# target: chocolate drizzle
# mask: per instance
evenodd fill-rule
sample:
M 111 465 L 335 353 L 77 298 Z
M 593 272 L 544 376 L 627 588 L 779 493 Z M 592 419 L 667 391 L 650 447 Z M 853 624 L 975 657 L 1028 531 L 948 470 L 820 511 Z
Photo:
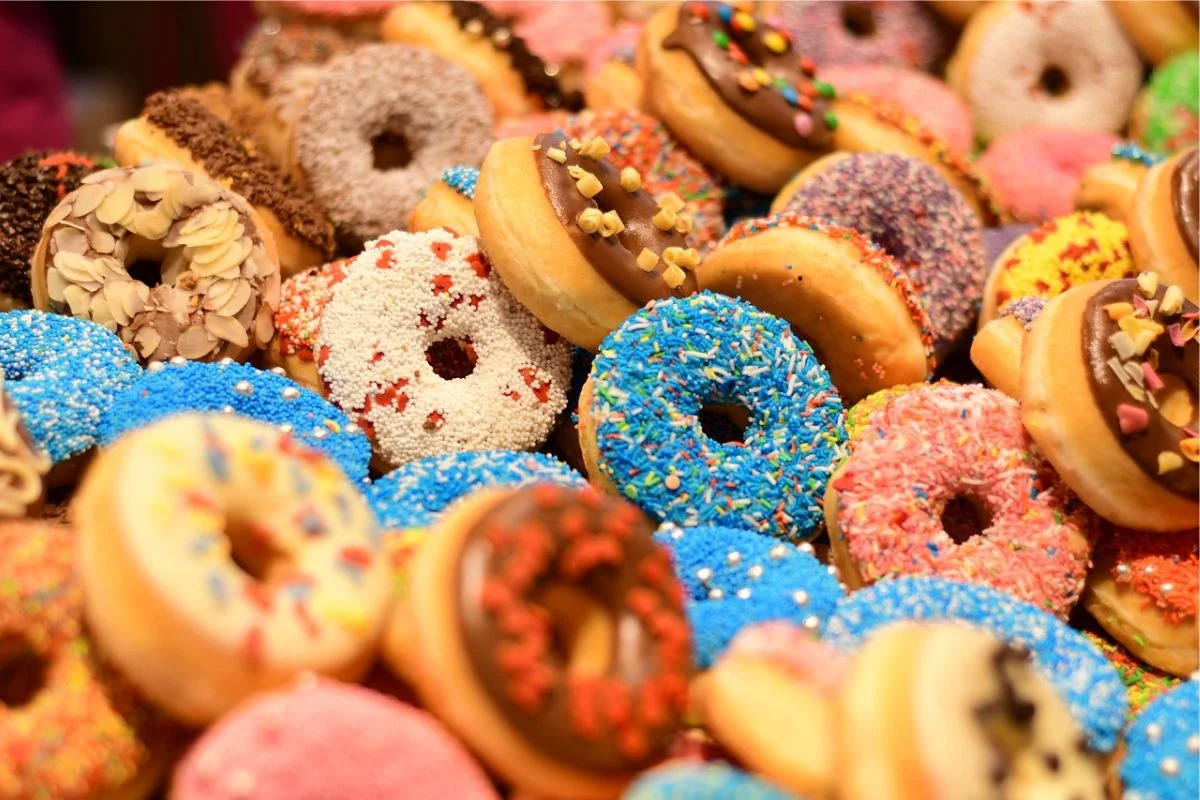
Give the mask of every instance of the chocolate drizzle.
M 687 2 L 680 7 L 677 28 L 662 41 L 664 49 L 682 49 L 692 58 L 710 85 L 728 106 L 749 123 L 787 146 L 803 150 L 823 150 L 829 146 L 837 123 L 827 104 L 835 95 L 832 87 L 815 79 L 815 68 L 811 61 L 795 54 L 790 36 L 759 18 L 737 11 L 727 4 L 714 2 Z
M 1200 486 L 1200 467 L 1182 451 L 1185 438 L 1195 440 L 1197 383 L 1200 379 L 1200 346 L 1195 337 L 1197 305 L 1183 299 L 1181 312 L 1171 315 L 1157 312 L 1168 289 L 1160 285 L 1149 300 L 1143 297 L 1136 279 L 1112 282 L 1091 296 L 1083 315 L 1082 340 L 1091 392 L 1103 419 L 1126 453 L 1144 473 L 1166 490 L 1195 502 Z M 1190 393 L 1192 408 L 1191 418 L 1182 426 L 1174 424 L 1159 411 L 1159 398 L 1150 390 L 1148 378 L 1134 376 L 1129 368 L 1144 369 L 1138 361 L 1144 357 L 1144 363 L 1152 364 L 1155 376 L 1170 376 L 1182 382 Z M 1132 304 L 1134 308 L 1145 307 L 1149 303 L 1155 312 L 1130 312 L 1142 317 L 1139 323 L 1156 323 L 1164 328 L 1143 354 L 1128 359 L 1119 357 L 1112 337 L 1128 332 L 1110 312 L 1124 307 L 1119 304 Z M 1179 458 L 1182 463 L 1160 475 L 1160 456 Z M 1177 346 L 1171 342 L 1172 328 L 1184 344 Z
M 536 138 L 533 153 L 547 198 L 580 252 L 602 278 L 632 303 L 640 307 L 651 300 L 687 296 L 698 291 L 694 273 L 686 269 L 682 285 L 671 289 L 662 276 L 670 267 L 662 256 L 668 247 L 689 248 L 688 238 L 673 228 L 665 232 L 655 227 L 651 221 L 659 210 L 654 199 L 646 190 L 626 191 L 620 184 L 620 172 L 606 160 L 583 157 L 560 134 L 543 134 Z M 582 212 L 588 209 L 617 212 L 625 228 L 609 238 L 583 231 L 578 221 Z M 569 167 L 577 167 L 595 175 L 603 187 L 591 200 L 583 195 L 569 171 Z M 637 261 L 644 248 L 660 256 L 656 266 L 648 272 L 640 268 Z M 549 156 L 550 151 L 556 148 L 565 154 L 562 164 Z
M 584 103 L 583 95 L 578 91 L 565 92 L 557 79 L 557 68 L 546 64 L 542 59 L 532 52 L 522 38 L 514 34 L 510 24 L 481 4 L 467 0 L 452 0 L 449 4 L 451 12 L 465 32 L 489 39 L 495 47 L 509 55 L 513 69 L 519 73 L 529 94 L 537 96 L 548 109 L 561 109 L 573 112 L 582 110 Z
M 1180 234 L 1194 263 L 1198 261 L 1198 250 L 1200 250 L 1200 185 L 1200 160 L 1197 149 L 1193 148 L 1181 157 L 1175 166 L 1172 176 L 1172 200 L 1175 219 Z

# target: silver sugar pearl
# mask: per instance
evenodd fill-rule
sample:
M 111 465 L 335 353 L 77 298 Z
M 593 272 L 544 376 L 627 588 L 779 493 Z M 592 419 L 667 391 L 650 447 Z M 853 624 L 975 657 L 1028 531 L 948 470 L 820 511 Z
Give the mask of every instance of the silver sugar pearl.
M 764 568 L 760 565 L 754 565 L 749 568 L 747 573 L 750 578 L 755 580 L 761 578 L 764 573 Z
M 222 413 L 229 414 L 235 414 L 235 409 L 230 405 L 225 405 L 222 409 Z
M 293 426 L 289 423 L 283 423 L 279 426 L 279 430 L 285 433 L 290 433 L 294 430 Z
M 708 593 L 708 598 L 711 600 L 722 600 L 724 596 L 724 592 L 719 588 L 712 588 Z
M 712 579 L 713 575 L 713 571 L 711 568 L 703 567 L 696 571 L 696 576 L 698 580 L 705 583 Z
M 1173 591 L 1175 587 L 1173 583 L 1169 582 L 1165 582 L 1160 586 L 1160 590 L 1164 593 L 1169 593 Z
M 804 542 L 797 546 L 797 549 L 801 552 L 803 552 L 811 555 L 815 553 L 815 548 L 810 542 Z
M 244 396 L 249 396 L 253 394 L 254 388 L 250 382 L 246 380 L 239 380 L 234 386 L 235 393 Z
M 780 544 L 772 547 L 769 552 L 769 557 L 773 560 L 780 560 L 787 556 L 787 546 Z
M 147 372 L 155 375 L 165 369 L 165 365 L 160 361 L 151 361 L 146 368 Z
M 820 619 L 815 615 L 811 615 L 804 618 L 802 622 L 803 627 L 811 631 L 814 631 L 818 629 L 820 625 Z
M 840 572 L 837 566 L 833 564 L 831 564 L 826 567 L 827 572 L 832 576 L 836 578 L 840 578 Z
M 1160 740 L 1163 732 L 1162 725 L 1155 723 L 1147 724 L 1146 731 L 1146 735 L 1148 739 L 1152 744 L 1157 744 Z
M 318 440 L 322 440 L 326 439 L 329 435 L 328 429 L 321 427 L 314 429 L 312 436 Z
M 808 593 L 802 589 L 798 589 L 792 593 L 792 599 L 798 606 L 806 606 L 810 598 Z
M 1142 573 L 1147 576 L 1152 576 L 1155 572 L 1155 567 L 1152 565 L 1147 565 L 1142 569 Z
M 1193 753 L 1200 753 L 1200 734 L 1193 734 L 1187 738 L 1187 749 Z
M 349 435 L 356 435 L 360 433 L 360 429 L 358 425 L 351 422 L 346 425 L 343 429 L 344 432 Z
M 751 596 L 751 591 L 748 587 L 744 587 L 737 590 L 735 594 L 738 599 L 745 600 L 749 599 Z
M 560 71 L 560 67 L 558 64 L 548 63 L 544 65 L 544 74 L 547 76 L 552 78 L 557 76 Z
M 464 29 L 469 33 L 473 35 L 479 35 L 483 33 L 483 24 L 481 20 L 477 19 L 471 19 L 465 24 Z
M 272 373 L 282 377 L 286 377 L 286 371 L 283 367 L 275 366 L 276 367 L 271 367 L 269 371 Z
M 282 398 L 286 400 L 294 400 L 300 398 L 300 392 L 299 388 L 292 386 L 284 388 L 281 392 Z
M 731 566 L 736 566 L 740 563 L 741 559 L 741 554 L 737 551 L 732 551 L 727 554 L 726 559 L 727 563 Z
M 269 17 L 261 22 L 261 29 L 264 34 L 268 36 L 273 36 L 278 34 L 282 29 L 282 22 L 277 18 L 273 17 Z
M 181 356 L 177 355 L 170 358 L 169 361 L 170 364 L 176 366 L 180 366 L 185 365 L 187 360 Z
M 1174 777 L 1179 774 L 1181 767 L 1179 760 L 1171 755 L 1162 759 L 1160 763 L 1160 768 L 1164 775 L 1170 777 Z
M 507 28 L 500 28 L 494 31 L 491 38 L 494 44 L 500 47 L 505 47 L 510 41 L 512 37 L 511 31 Z
M 1116 564 L 1115 570 L 1118 576 L 1123 577 L 1128 577 L 1131 573 L 1131 567 L 1126 563 L 1120 562 Z
M 222 357 L 218 362 L 219 365 L 224 366 L 229 366 L 234 364 L 234 360 L 230 357 Z

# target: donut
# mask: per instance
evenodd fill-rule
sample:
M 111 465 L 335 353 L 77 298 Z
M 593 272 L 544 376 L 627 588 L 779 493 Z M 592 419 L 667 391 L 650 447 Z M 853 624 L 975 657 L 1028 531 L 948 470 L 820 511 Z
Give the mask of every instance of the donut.
M 366 502 L 334 463 L 269 424 L 234 416 L 182 414 L 134 431 L 97 457 L 73 503 L 72 513 L 78 529 L 79 564 L 89 630 L 111 659 L 149 699 L 182 722 L 195 726 L 210 723 L 252 694 L 280 686 L 305 669 L 349 681 L 363 677 L 373 661 L 389 602 L 388 566 L 380 556 L 377 525 Z
M 927 385 L 923 382 L 913 384 L 902 384 L 877 391 L 860 400 L 847 410 L 846 419 L 847 442 L 846 455 L 852 450 L 855 443 L 872 432 L 871 419 L 875 412 L 886 407 L 894 399 Z M 936 385 L 949 382 L 941 380 Z
M 474 492 L 486 488 L 519 488 L 537 483 L 551 483 L 572 487 L 583 487 L 587 482 L 581 475 L 557 459 L 540 453 L 492 450 L 451 453 L 426 457 L 405 464 L 377 480 L 365 490 L 365 494 L 383 528 L 388 531 L 430 527 L 455 503 Z
M 829 371 L 829 375 L 846 403 L 853 403 L 872 392 L 893 384 L 923 381 L 934 370 L 931 323 L 909 278 L 885 251 L 848 226 L 820 221 L 828 215 L 804 216 L 793 212 L 738 222 L 696 271 L 700 288 L 737 297 L 787 321 L 796 335 L 806 340 Z M 844 298 L 855 297 L 852 307 Z
M 586 107 L 594 111 L 617 109 L 638 110 L 643 107 L 644 85 L 636 66 L 637 45 L 641 37 L 642 24 L 623 20 L 590 51 L 585 65 L 584 88 Z
M 1111 3 L 1113 12 L 1136 47 L 1147 60 L 1156 65 L 1160 65 L 1177 53 L 1195 52 L 1200 43 L 1200 35 L 1197 31 L 1198 10 L 1195 0 L 1168 0 L 1147 5 L 1143 8 L 1138 4 Z
M 424 456 L 465 450 L 534 448 L 548 436 L 565 405 L 571 355 L 566 343 L 550 332 L 515 301 L 480 250 L 477 239 L 437 230 L 418 234 L 396 232 L 376 242 L 347 269 L 347 277 L 334 286 L 316 335 L 316 361 L 326 396 L 369 434 L 380 465 L 390 469 Z
M 283 24 L 301 24 L 308 27 L 333 26 L 348 37 L 369 41 L 379 39 L 382 18 L 396 4 L 396 0 L 255 0 L 255 9 L 268 20 L 277 19 Z
M 853 662 L 839 705 L 837 733 L 842 751 L 840 796 L 849 800 L 954 800 L 967 797 L 1068 797 L 1083 800 L 1105 800 L 1105 770 L 1100 758 L 1090 748 L 1060 695 L 1031 665 L 1029 652 L 996 639 L 988 632 L 946 622 L 919 625 L 903 624 L 887 627 L 868 640 Z
M 332 226 L 312 197 L 297 188 L 275 163 L 257 153 L 252 141 L 209 111 L 201 102 L 178 91 L 157 92 L 148 98 L 140 116 L 123 124 L 115 133 L 114 154 L 119 164 L 130 167 L 151 161 L 166 160 L 217 181 L 246 199 L 254 208 L 263 227 L 271 233 L 284 277 L 327 260 L 333 255 L 334 243 Z
M 463 235 L 478 236 L 479 232 L 473 209 L 473 202 L 479 170 L 473 167 L 456 166 L 445 169 L 440 179 L 429 187 L 421 201 L 415 206 L 408 220 L 408 231 L 417 233 L 438 228 L 443 228 Z
M 947 81 L 972 108 L 977 136 L 986 142 L 1016 130 L 1038 126 L 1060 126 L 1114 134 L 1124 126 L 1143 77 L 1140 59 L 1123 32 L 1112 10 L 1116 4 L 1063 2 L 1025 3 L 1008 0 L 991 3 L 969 19 L 946 71 Z
M 260 105 L 268 102 L 286 75 L 298 68 L 320 68 L 352 51 L 355 45 L 334 28 L 296 23 L 284 23 L 275 17 L 262 21 L 253 28 L 242 44 L 237 60 L 228 76 L 230 89 L 238 105 Z
M 278 800 L 321 797 L 360 800 L 387 797 L 451 797 L 463 800 L 497 800 L 499 796 L 476 761 L 430 715 L 380 693 L 365 688 L 303 676 L 290 687 L 252 698 L 203 734 L 174 773 L 172 800 Z
M 1135 193 L 1129 221 L 1130 246 L 1138 269 L 1156 271 L 1166 281 L 1178 284 L 1188 299 L 1200 303 L 1200 276 L 1197 253 L 1200 248 L 1200 157 L 1194 147 L 1152 167 L 1142 179 Z
M 117 396 L 137 380 L 142 371 L 117 337 L 99 325 L 65 316 L 32 311 L 0 312 L 0 367 L 4 375 L 4 390 L 21 419 L 35 448 L 45 453 L 53 465 L 61 465 L 90 451 L 99 441 L 98 428 Z
M 890 102 L 919 119 L 951 147 L 961 152 L 969 152 L 975 144 L 970 112 L 964 103 L 945 83 L 930 75 L 913 69 L 881 64 L 827 65 L 822 72 L 823 76 L 843 94 L 862 93 L 879 101 Z
M 1200 343 L 1196 342 L 1197 310 L 1177 286 L 1160 285 L 1154 273 L 1145 273 L 1136 280 L 1099 281 L 1075 287 L 1049 301 L 1030 327 L 1022 353 L 1021 406 L 1023 423 L 1043 453 L 1074 492 L 1090 507 L 1114 524 L 1139 530 L 1168 531 L 1194 528 L 1196 524 L 1200 486 L 1197 446 L 1197 383 L 1200 378 Z
M 1097 634 L 1085 630 L 1084 634 L 1088 641 L 1103 653 L 1117 670 L 1126 688 L 1129 701 L 1129 719 L 1131 720 L 1152 700 L 1179 683 L 1179 679 L 1143 664 L 1122 647 Z
M 1200 133 L 1200 55 L 1194 48 L 1189 52 L 1182 52 L 1163 64 L 1154 71 L 1149 82 L 1139 94 L 1130 121 L 1130 135 L 1153 153 L 1168 156 L 1195 145 Z
M 602 344 L 580 399 L 580 440 L 589 477 L 597 485 L 633 501 L 653 517 L 687 527 L 703 526 L 734 527 L 793 541 L 812 539 L 821 531 L 824 484 L 844 440 L 843 409 L 839 395 L 809 345 L 794 335 L 786 322 L 733 299 L 707 292 L 685 299 L 657 302 L 634 314 Z M 706 403 L 740 406 L 747 421 L 741 442 L 722 444 L 706 436 L 698 415 Z
M 1120 764 L 1120 776 L 1124 790 L 1123 797 L 1129 800 L 1185 800 L 1200 793 L 1200 725 L 1200 684 L 1196 679 L 1185 681 L 1152 701 L 1136 718 L 1126 735 L 1126 753 Z
M 1148 170 L 1163 159 L 1131 142 L 1122 142 L 1113 146 L 1110 160 L 1091 165 L 1084 171 L 1074 198 L 1074 205 L 1077 210 L 1098 211 L 1113 219 L 1126 225 L 1130 224 L 1134 199 L 1139 184 Z
M 952 41 L 938 18 L 920 3 L 902 0 L 887 2 L 781 2 L 772 21 L 791 38 L 798 52 L 803 53 L 821 68 L 837 65 L 884 65 L 928 71 L 949 54 Z
M 1000 393 L 977 386 L 942 385 L 915 390 L 895 399 L 871 418 L 870 432 L 860 438 L 830 484 L 824 505 L 834 558 L 849 586 L 856 587 L 892 576 L 931 575 L 986 584 L 1066 619 L 1083 590 L 1093 532 L 1090 515 L 1075 509 L 1077 504 L 1036 452 L 1022 428 L 1018 402 Z M 941 518 L 947 507 L 968 502 L 975 510 L 976 522 L 968 539 L 956 541 Z
M 1083 599 L 1083 604 L 1099 624 L 1141 661 L 1177 676 L 1185 677 L 1200 668 L 1200 633 L 1197 628 L 1197 603 L 1200 592 L 1200 548 L 1195 530 L 1166 533 L 1149 533 L 1120 529 L 1111 531 L 1096 545 L 1094 564 Z
M 244 198 L 203 175 L 165 163 L 94 172 L 49 215 L 32 264 L 32 285 L 35 307 L 96 322 L 113 331 L 144 361 L 166 360 L 177 355 L 196 360 L 244 359 L 267 344 L 274 334 L 273 315 L 279 299 L 280 271 L 272 236 Z
M 656 534 L 654 539 L 671 553 L 677 577 L 686 592 L 685 605 L 693 634 L 696 666 L 700 669 L 712 668 L 740 631 L 759 622 L 786 620 L 809 631 L 816 631 L 845 592 L 835 575 L 813 555 L 813 546 L 805 542 L 798 548 L 746 530 L 716 527 L 683 528 L 667 523 Z
M 790 35 L 766 21 L 724 2 L 686 2 L 665 7 L 647 21 L 639 47 L 638 68 L 645 86 L 644 104 L 649 112 L 658 118 L 701 160 L 732 181 L 759 192 L 770 193 L 778 190 L 792 174 L 822 153 L 831 151 L 838 120 L 829 107 L 834 87 L 817 79 L 815 65 L 805 52 L 794 47 Z
M 758 776 L 725 763 L 718 762 L 707 764 L 674 763 L 643 773 L 622 796 L 622 800 L 727 800 L 735 797 L 739 800 L 798 800 L 794 795 Z
M 1030 223 L 1014 223 L 992 228 L 985 228 L 982 233 L 983 244 L 986 264 L 993 265 L 1005 249 L 1016 240 L 1031 232 L 1038 226 Z
M 1133 278 L 1138 273 L 1131 254 L 1129 232 L 1125 225 L 1096 212 L 1075 212 L 1046 222 L 1010 243 L 994 261 L 985 283 L 979 322 L 981 327 L 992 321 L 1007 304 L 1018 299 L 1034 296 L 1050 299 L 1073 287 L 1093 281 Z
M 365 45 L 321 71 L 295 125 L 294 168 L 337 227 L 340 239 L 357 245 L 405 225 L 424 188 L 438 179 L 445 168 L 458 164 L 480 164 L 491 142 L 492 117 L 486 99 L 466 70 L 426 49 L 396 45 Z
M 545 109 L 581 110 L 584 99 L 579 92 L 565 90 L 558 78 L 560 65 L 547 63 L 535 53 L 510 23 L 481 3 L 456 1 L 451 2 L 397 3 L 384 19 L 381 32 L 385 40 L 429 49 L 441 57 L 459 64 L 472 76 L 484 93 L 497 119 L 517 116 Z
M 742 764 L 799 796 L 828 797 L 836 784 L 834 751 L 834 702 L 849 664 L 849 657 L 819 640 L 811 628 L 780 620 L 750 626 L 741 631 L 715 665 L 696 682 L 694 702 L 698 717 L 715 738 Z
M 30 266 L 45 220 L 66 195 L 78 188 L 83 177 L 99 169 L 94 159 L 72 152 L 37 151 L 29 153 L 0 165 L 0 312 L 32 306 Z
M 1006 213 L 1000 206 L 992 190 L 963 152 L 951 146 L 920 119 L 886 100 L 879 100 L 861 92 L 840 94 L 834 106 L 839 122 L 835 137 L 836 150 L 852 152 L 876 152 L 893 153 L 921 159 L 937 170 L 946 181 L 960 193 L 986 226 L 997 226 L 1006 220 Z M 789 187 L 785 187 L 780 197 L 790 197 Z
M 823 638 L 842 649 L 854 649 L 881 627 L 900 621 L 926 622 L 952 619 L 987 631 L 1003 641 L 1030 650 L 1036 670 L 1053 685 L 1087 735 L 1090 746 L 1103 753 L 1112 752 L 1124 727 L 1128 705 L 1125 689 L 1115 668 L 1083 635 L 1045 611 L 989 587 L 930 577 L 906 577 L 881 581 L 845 596 L 824 627 Z
M 1000 203 L 1007 207 L 1017 218 L 1033 222 L 1039 222 L 1069 214 L 1074 210 L 1074 200 L 1082 178 L 1089 168 L 1109 161 L 1112 150 L 1120 141 L 1112 134 L 1069 128 L 1035 127 L 1007 132 L 995 138 L 975 164 L 976 168 L 988 180 Z
M 666 553 L 652 541 L 653 525 L 633 506 L 595 490 L 543 484 L 520 489 L 478 492 L 444 515 L 414 557 L 407 591 L 393 615 L 383 650 L 390 666 L 414 685 L 424 706 L 437 716 L 507 783 L 531 795 L 596 800 L 617 797 L 637 772 L 661 759 L 682 723 L 693 656 L 678 585 Z
M 608 160 L 609 144 L 597 137 L 584 142 L 556 134 L 544 134 L 537 137 L 501 140 L 492 147 L 481 169 L 474 204 L 483 248 L 514 296 L 544 324 L 576 345 L 592 350 L 628 316 L 651 300 L 685 296 L 695 291 L 694 269 L 700 258 L 687 234 L 692 228 L 690 217 L 680 214 L 685 202 L 674 193 L 655 200 L 641 174 L 633 166 L 620 169 Z
M 928 316 L 933 336 L 933 357 L 939 361 L 950 352 L 973 323 L 985 274 L 980 222 L 962 197 L 934 169 L 918 159 L 889 153 L 860 153 L 829 158 L 821 169 L 798 185 L 785 209 L 817 218 L 826 217 L 847 228 L 852 228 L 881 247 L 909 277 Z M 888 347 L 894 346 L 893 331 L 887 331 Z M 901 382 L 912 382 L 920 377 L 904 377 Z M 912 210 L 920 208 L 922 213 L 915 217 Z
M 0 604 L 0 653 L 4 660 L 4 703 L 0 707 L 0 794 L 12 798 L 53 798 L 57 800 L 88 800 L 99 797 L 147 798 L 162 776 L 166 761 L 159 756 L 176 734 L 99 657 L 84 630 L 82 592 L 75 568 L 74 535 L 66 528 L 28 521 L 0 523 L 0 582 L 4 587 L 4 602 Z
M 981 8 L 986 5 L 989 0 L 926 0 L 926 5 L 928 6 L 945 20 L 960 28 Z
M 642 175 L 644 189 L 656 200 L 673 193 L 685 202 L 684 211 L 692 221 L 692 239 L 698 249 L 704 252 L 723 236 L 726 228 L 723 213 L 723 190 L 708 170 L 681 145 L 660 122 L 638 111 L 617 109 L 597 112 L 586 111 L 571 117 L 555 131 L 582 141 L 599 135 L 611 148 L 607 160 L 620 171 L 630 166 Z
M 1036 295 L 1030 295 L 1005 303 L 996 318 L 981 327 L 972 341 L 970 352 L 971 361 L 992 387 L 1015 399 L 1019 399 L 1023 345 L 1027 331 L 1046 303 L 1046 298 Z
M 9 519 L 36 518 L 40 516 L 45 489 L 45 480 L 51 466 L 50 456 L 35 444 L 23 420 L 21 413 L 6 390 L 4 373 L 0 370 L 0 520 Z
M 265 372 L 248 365 L 224 361 L 218 364 L 179 361 L 173 362 L 154 362 L 139 380 L 115 398 L 101 425 L 100 444 L 106 448 L 130 432 L 149 425 L 162 418 L 188 412 L 219 412 L 238 415 L 274 425 L 304 445 L 336 462 L 352 482 L 367 479 L 371 448 L 366 436 L 339 410 L 319 395 L 274 372 Z
M 264 356 L 264 361 L 273 367 L 283 368 L 290 378 L 308 388 L 321 393 L 323 385 L 317 369 L 315 349 L 322 315 L 332 296 L 333 288 L 345 278 L 352 258 L 337 260 L 318 268 L 313 268 L 291 277 L 282 284 L 280 303 L 274 318 L 276 334 Z
M 612 19 L 606 4 L 595 0 L 580 0 L 569 3 L 562 3 L 555 0 L 485 0 L 483 5 L 512 25 L 512 32 L 529 46 L 530 50 L 546 62 L 545 71 L 566 85 L 577 86 L 580 82 L 585 62 L 594 49 L 599 47 L 610 31 Z
M 558 130 L 571 115 L 567 112 L 561 111 L 538 112 L 497 120 L 495 127 L 495 139 L 501 139 L 535 136 L 545 132 Z

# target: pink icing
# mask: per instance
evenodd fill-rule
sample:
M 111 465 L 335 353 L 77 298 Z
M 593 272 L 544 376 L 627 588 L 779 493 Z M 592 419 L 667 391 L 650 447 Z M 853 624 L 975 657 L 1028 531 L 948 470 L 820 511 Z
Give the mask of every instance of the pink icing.
M 603 3 L 586 0 L 567 2 L 556 0 L 489 0 L 483 4 L 501 16 L 515 20 L 514 32 L 524 39 L 532 51 L 546 61 L 559 64 L 572 62 L 582 63 L 611 29 L 611 17 Z

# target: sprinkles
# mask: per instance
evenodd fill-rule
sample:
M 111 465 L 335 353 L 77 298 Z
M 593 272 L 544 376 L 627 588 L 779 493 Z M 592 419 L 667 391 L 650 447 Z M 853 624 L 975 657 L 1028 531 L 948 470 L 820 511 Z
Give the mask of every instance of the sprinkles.
M 479 172 L 478 168 L 461 165 L 450 167 L 443 171 L 441 180 L 458 194 L 469 200 L 473 200 Z
M 1124 800 L 1191 800 L 1200 794 L 1200 683 L 1193 679 L 1184 682 L 1152 701 L 1135 720 L 1125 737 L 1127 751 L 1120 765 L 1120 775 L 1124 785 Z

